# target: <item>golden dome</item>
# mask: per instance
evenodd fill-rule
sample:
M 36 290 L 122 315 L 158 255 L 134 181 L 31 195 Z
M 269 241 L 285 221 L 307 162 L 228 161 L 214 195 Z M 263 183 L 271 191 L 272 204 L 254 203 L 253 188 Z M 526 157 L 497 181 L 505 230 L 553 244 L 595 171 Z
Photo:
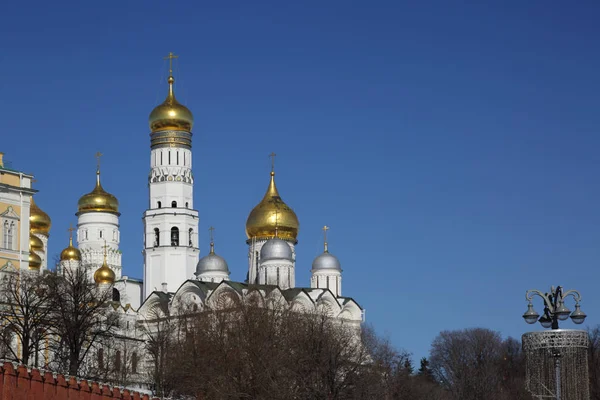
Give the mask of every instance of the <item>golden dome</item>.
M 29 251 L 28 268 L 34 270 L 39 270 L 42 264 L 42 259 L 38 255 L 34 253 L 32 249 L 30 249 Z
M 96 174 L 97 176 L 95 188 L 89 193 L 82 196 L 78 202 L 78 211 L 77 215 L 88 212 L 105 212 L 119 214 L 118 211 L 119 203 L 116 197 L 104 190 L 100 182 L 100 170 L 98 169 Z
M 61 254 L 60 255 L 60 260 L 63 261 L 70 261 L 74 260 L 77 261 L 81 261 L 81 251 L 73 246 L 72 236 L 71 235 L 69 242 L 69 246 L 62 250 Z
M 272 171 L 269 185 L 266 194 L 258 205 L 249 214 L 246 224 L 246 233 L 248 238 L 270 238 L 275 236 L 277 227 L 277 236 L 282 239 L 296 240 L 299 228 L 299 222 L 297 217 L 293 210 L 286 204 L 282 200 L 277 190 L 274 177 L 275 173 Z
M 33 234 L 30 234 L 30 249 L 34 250 L 35 251 L 39 251 L 43 252 L 44 250 L 44 246 L 42 240 Z
M 33 197 L 31 197 L 30 215 L 29 219 L 30 223 L 30 233 L 41 234 L 48 237 L 51 224 L 51 220 L 49 216 L 43 211 L 39 208 L 35 202 Z
M 115 273 L 108 266 L 105 259 L 102 265 L 99 269 L 95 271 L 94 275 L 94 279 L 97 284 L 110 284 L 114 283 L 115 279 Z
M 175 97 L 173 89 L 174 77 L 170 75 L 168 79 L 169 87 L 169 92 L 164 102 L 153 109 L 149 117 L 149 125 L 152 132 L 155 132 L 167 130 L 177 130 L 190 132 L 193 125 L 193 116 L 190 110 L 178 102 Z

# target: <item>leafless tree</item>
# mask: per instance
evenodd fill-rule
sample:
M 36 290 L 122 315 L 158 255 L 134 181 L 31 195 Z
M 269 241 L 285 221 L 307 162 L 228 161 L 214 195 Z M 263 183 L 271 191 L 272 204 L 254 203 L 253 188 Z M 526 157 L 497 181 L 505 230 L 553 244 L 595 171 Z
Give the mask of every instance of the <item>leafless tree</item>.
M 590 394 L 590 400 L 600 400 L 600 325 L 593 328 L 588 328 L 589 336 L 588 365 L 589 364 Z
M 24 272 L 20 274 L 6 274 L 0 285 L 0 293 L 2 293 L 0 308 L 0 338 L 2 351 L 16 361 L 26 365 L 38 366 L 40 349 L 40 344 L 44 343 L 49 334 L 48 327 L 50 310 L 49 303 L 50 293 L 48 288 L 46 276 Z M 15 345 L 15 337 L 19 343 L 20 352 Z
M 89 278 L 85 268 L 65 269 L 59 273 L 48 274 L 48 286 L 51 296 L 49 300 L 52 312 L 50 316 L 53 322 L 52 331 L 52 351 L 57 368 L 75 376 L 86 376 L 85 365 L 84 361 L 91 349 L 95 348 L 97 343 L 101 338 L 112 336 L 118 326 L 120 319 L 111 304 L 111 291 L 99 290 Z

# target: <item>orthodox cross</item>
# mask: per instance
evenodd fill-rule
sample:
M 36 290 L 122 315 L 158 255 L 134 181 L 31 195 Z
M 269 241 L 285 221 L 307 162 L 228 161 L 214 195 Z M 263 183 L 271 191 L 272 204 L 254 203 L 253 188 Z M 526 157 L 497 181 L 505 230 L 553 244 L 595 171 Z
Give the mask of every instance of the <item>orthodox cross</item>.
M 73 237 L 72 233 L 75 229 L 75 227 L 74 229 L 71 223 L 68 229 L 70 237 L 71 241 L 72 239 L 72 235 Z
M 276 153 L 272 152 L 269 156 L 271 158 L 272 170 L 271 172 L 274 172 L 274 165 L 275 161 Z
M 326 253 L 328 251 L 327 244 L 327 232 L 330 228 L 329 227 L 325 225 L 322 229 L 324 233 L 324 247 Z
M 168 56 L 164 57 L 165 60 L 169 59 L 169 74 L 172 75 L 172 63 L 173 59 L 176 59 L 180 56 L 174 55 L 171 51 Z
M 98 151 L 95 155 L 95 156 L 97 159 L 97 169 L 99 172 L 100 168 L 100 157 L 104 155 L 103 154 L 99 152 Z
M 209 230 L 210 235 L 210 239 L 211 243 L 214 241 L 213 238 L 213 232 L 215 229 L 214 227 L 210 226 L 208 230 Z
M 106 239 L 104 239 L 104 241 L 105 245 L 101 247 L 104 249 L 104 262 L 106 262 L 107 254 L 107 250 L 109 247 L 107 244 Z
M 278 235 L 278 211 L 276 208 L 275 213 L 275 237 L 279 236 Z

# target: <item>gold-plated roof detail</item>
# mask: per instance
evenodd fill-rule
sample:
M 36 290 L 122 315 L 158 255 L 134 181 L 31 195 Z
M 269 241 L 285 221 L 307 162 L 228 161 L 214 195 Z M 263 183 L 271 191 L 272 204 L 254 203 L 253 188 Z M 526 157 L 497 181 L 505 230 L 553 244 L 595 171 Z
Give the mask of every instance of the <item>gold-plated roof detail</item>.
M 102 266 L 95 271 L 94 275 L 94 279 L 97 284 L 113 284 L 115 280 L 115 273 L 110 268 L 107 263 L 106 250 L 107 246 L 105 240 L 104 253 L 104 258 Z
M 246 224 L 246 234 L 248 238 L 271 238 L 276 236 L 282 239 L 296 241 L 299 228 L 299 222 L 297 217 L 293 210 L 282 200 L 278 192 L 275 182 L 275 172 L 271 170 L 271 179 L 267 190 L 262 200 L 249 214 Z
M 96 186 L 91 192 L 84 195 L 78 200 L 78 211 L 77 215 L 89 212 L 103 212 L 119 214 L 118 209 L 119 203 L 116 197 L 104 190 L 100 182 L 100 172 L 99 161 L 96 174 Z M 95 155 L 99 158 L 102 154 L 98 153 Z
M 49 232 L 51 225 L 51 220 L 49 216 L 43 211 L 39 208 L 35 202 L 33 197 L 31 197 L 30 214 L 29 220 L 30 222 L 30 233 L 40 234 L 45 236 L 49 236 Z
M 29 239 L 30 249 L 31 249 L 37 252 L 43 252 L 44 250 L 44 246 L 42 240 L 40 239 L 32 233 L 30 233 L 30 241 Z
M 174 80 L 172 72 L 172 60 L 178 57 L 170 53 L 168 57 L 170 65 L 168 81 L 169 87 L 169 92 L 164 102 L 153 109 L 149 117 L 149 125 L 152 133 L 167 130 L 177 130 L 191 132 L 193 124 L 193 116 L 190 110 L 178 102 L 175 97 L 173 88 Z
M 81 261 L 81 253 L 79 249 L 78 249 L 73 246 L 72 233 L 73 229 L 71 226 L 69 229 L 70 235 L 69 242 L 69 246 L 62 250 L 61 254 L 60 255 L 60 260 L 63 261 Z
M 39 270 L 42 264 L 42 260 L 40 256 L 39 256 L 31 249 L 29 249 L 29 251 L 28 266 L 30 270 Z

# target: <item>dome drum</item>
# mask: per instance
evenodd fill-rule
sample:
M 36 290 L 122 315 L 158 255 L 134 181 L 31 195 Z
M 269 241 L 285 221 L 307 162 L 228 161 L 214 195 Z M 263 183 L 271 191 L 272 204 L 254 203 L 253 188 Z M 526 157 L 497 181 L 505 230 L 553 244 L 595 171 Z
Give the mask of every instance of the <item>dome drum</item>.
M 169 130 L 154 132 L 150 134 L 151 140 L 151 149 L 170 147 L 182 147 L 187 149 L 191 149 L 192 145 L 192 133 L 190 132 Z

